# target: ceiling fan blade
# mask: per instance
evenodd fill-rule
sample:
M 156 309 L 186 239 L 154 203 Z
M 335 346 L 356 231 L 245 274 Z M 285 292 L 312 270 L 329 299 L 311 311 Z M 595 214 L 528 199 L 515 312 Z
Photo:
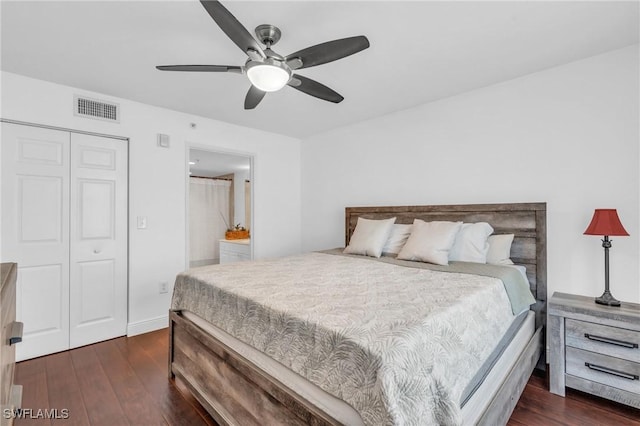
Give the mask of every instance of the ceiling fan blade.
M 252 85 L 247 93 L 245 98 L 244 109 L 254 109 L 261 101 L 264 97 L 266 93 Z
M 264 59 L 266 57 L 259 44 L 246 29 L 220 2 L 213 0 L 200 0 L 203 6 L 212 18 L 229 38 L 247 55 L 259 55 L 259 57 Z
M 304 77 L 300 75 L 294 74 L 288 85 L 300 91 L 323 100 L 335 103 L 340 103 L 344 98 L 339 94 L 333 90 L 314 80 Z
M 365 49 L 370 46 L 368 39 L 364 36 L 356 36 L 323 43 L 298 51 L 287 56 L 287 62 L 292 69 L 302 69 L 334 61 L 356 53 Z M 296 59 L 300 60 L 302 64 L 298 66 Z
M 163 65 L 155 67 L 159 70 L 166 71 L 176 71 L 199 72 L 233 72 L 242 74 L 244 69 L 240 66 L 209 65 Z

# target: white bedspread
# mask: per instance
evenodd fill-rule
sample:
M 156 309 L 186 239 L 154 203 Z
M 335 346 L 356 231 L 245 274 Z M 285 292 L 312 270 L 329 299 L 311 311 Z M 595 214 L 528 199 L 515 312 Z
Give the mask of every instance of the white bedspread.
M 276 260 L 213 266 L 191 270 L 177 278 L 172 305 L 173 309 L 191 311 L 239 339 L 263 352 L 355 408 L 366 424 L 438 425 L 461 424 L 459 401 L 463 389 L 496 345 L 514 317 L 503 283 L 498 278 L 404 267 L 368 259 L 310 253 Z

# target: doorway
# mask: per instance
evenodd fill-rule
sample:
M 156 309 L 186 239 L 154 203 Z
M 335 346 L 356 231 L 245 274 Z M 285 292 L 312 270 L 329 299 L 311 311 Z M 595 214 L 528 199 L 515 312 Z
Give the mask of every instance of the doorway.
M 201 148 L 190 147 L 188 151 L 187 218 L 187 233 L 188 267 L 192 268 L 215 264 L 248 260 L 252 258 L 253 239 L 251 235 L 251 229 L 253 221 L 252 194 L 252 156 L 214 151 Z

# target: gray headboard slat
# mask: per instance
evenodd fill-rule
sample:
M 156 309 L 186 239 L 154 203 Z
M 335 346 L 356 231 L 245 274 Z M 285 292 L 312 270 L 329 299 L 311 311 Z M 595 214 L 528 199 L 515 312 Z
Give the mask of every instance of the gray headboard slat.
M 412 223 L 416 218 L 428 221 L 439 220 L 473 222 L 487 222 L 493 226 L 495 234 L 514 234 L 511 256 L 515 263 L 526 266 L 532 292 L 537 301 L 533 308 L 536 313 L 536 327 L 544 326 L 546 322 L 547 274 L 546 243 L 546 203 L 502 203 L 500 204 L 440 205 L 418 206 L 356 207 L 346 207 L 345 212 L 345 245 L 349 241 L 359 217 L 371 219 L 382 219 L 396 217 L 396 223 Z

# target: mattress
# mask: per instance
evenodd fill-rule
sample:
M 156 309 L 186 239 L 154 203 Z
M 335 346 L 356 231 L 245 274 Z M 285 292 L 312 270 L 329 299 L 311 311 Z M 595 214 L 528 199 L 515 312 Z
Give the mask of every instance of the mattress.
M 188 311 L 183 311 L 182 315 L 206 332 L 234 350 L 256 366 L 323 411 L 330 415 L 344 425 L 355 426 L 365 425 L 357 411 L 344 401 L 326 392 L 322 389 L 263 353 L 239 340 L 193 313 Z M 479 385 L 465 402 L 461 409 L 463 424 L 468 425 L 476 424 L 511 369 L 515 364 L 519 355 L 524 349 L 535 331 L 535 315 L 533 311 L 528 311 L 524 316 L 513 336 L 499 352 L 493 366 L 483 378 Z
M 486 275 L 424 269 L 412 266 L 408 267 L 367 259 L 311 253 L 280 259 L 202 268 L 177 276 L 172 309 L 192 312 L 242 341 L 266 354 L 337 398 L 346 401 L 359 413 L 365 424 L 461 424 L 460 398 L 466 385 L 496 347 L 515 316 L 513 300 L 532 299 L 527 283 L 515 269 L 503 268 L 516 278 L 516 288 L 507 289 L 509 280 L 496 278 L 485 270 L 479 272 Z

